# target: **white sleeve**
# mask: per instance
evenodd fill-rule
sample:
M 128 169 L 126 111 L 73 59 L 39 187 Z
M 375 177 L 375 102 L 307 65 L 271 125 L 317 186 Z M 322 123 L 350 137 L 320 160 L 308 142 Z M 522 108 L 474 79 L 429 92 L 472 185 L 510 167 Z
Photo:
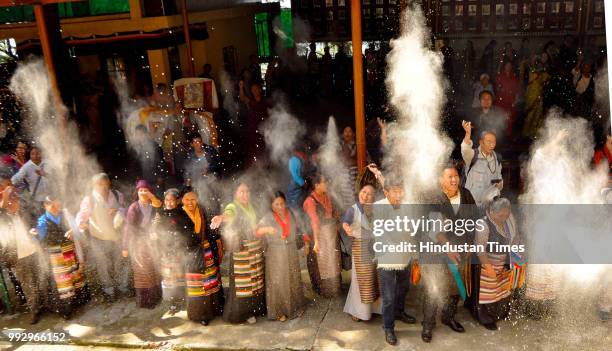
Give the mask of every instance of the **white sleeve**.
M 469 144 L 467 144 L 463 141 L 462 140 L 461 147 L 461 154 L 465 165 L 469 167 L 475 155 L 474 149 L 472 147 L 473 143 L 471 140 Z

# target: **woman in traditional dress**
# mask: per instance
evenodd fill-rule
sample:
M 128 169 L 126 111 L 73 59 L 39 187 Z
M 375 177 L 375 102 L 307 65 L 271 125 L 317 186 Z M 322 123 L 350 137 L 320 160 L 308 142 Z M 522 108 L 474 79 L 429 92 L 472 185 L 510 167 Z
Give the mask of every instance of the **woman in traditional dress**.
M 372 247 L 374 240 L 371 235 L 372 207 L 376 191 L 373 185 L 365 184 L 360 190 L 358 196 L 359 202 L 350 207 L 343 216 L 342 223 L 343 228 L 348 235 L 352 237 L 352 265 L 351 282 L 343 312 L 351 314 L 353 321 L 370 320 L 372 313 L 382 314 L 382 309 L 377 272 Z
M 484 218 L 485 224 L 482 229 L 476 231 L 475 244 L 484 246 L 486 251 L 478 254 L 479 264 L 473 265 L 472 274 L 472 311 L 476 319 L 486 328 L 490 330 L 497 330 L 496 322 L 507 317 L 509 310 L 513 284 L 519 279 L 514 279 L 519 271 L 514 269 L 513 260 L 509 253 L 498 252 L 495 248 L 499 245 L 519 245 L 519 239 L 517 231 L 517 225 L 511 213 L 511 202 L 505 198 L 499 198 L 492 201 L 489 205 Z
M 161 275 L 162 296 L 164 301 L 171 301 L 171 310 L 177 310 L 177 303 L 182 302 L 185 298 L 185 274 L 183 266 L 183 254 L 181 250 L 181 236 L 180 232 L 186 224 L 185 221 L 186 217 L 181 208 L 178 207 L 180 197 L 178 189 L 170 188 L 164 194 L 164 209 L 155 216 L 153 224 L 153 231 L 157 238 L 161 259 L 160 267 Z
M 341 291 L 341 266 L 340 261 L 341 257 L 337 224 L 331 200 L 327 193 L 327 180 L 325 176 L 318 174 L 313 177 L 313 183 L 314 189 L 304 202 L 304 210 L 308 216 L 310 223 L 312 238 L 306 237 L 308 242 L 307 253 L 307 264 L 313 290 L 318 294 L 324 297 L 334 297 L 339 295 Z
M 136 293 L 137 305 L 142 308 L 154 308 L 161 298 L 161 292 L 159 271 L 155 261 L 156 253 L 154 249 L 152 234 L 152 224 L 158 208 L 162 205 L 161 201 L 153 194 L 153 189 L 146 180 L 139 180 L 136 187 L 137 200 L 129 206 L 127 213 L 122 245 L 123 249 L 122 255 L 126 257 L 130 256 L 134 278 L 134 286 Z
M 48 255 L 52 274 L 51 285 L 51 298 L 53 310 L 61 315 L 65 319 L 69 319 L 75 306 L 83 302 L 86 293 L 83 267 L 79 262 L 73 237 L 73 233 L 63 215 L 60 201 L 48 195 L 44 202 L 45 213 L 38 220 L 35 232 L 37 238 L 40 242 L 44 252 Z
M 284 193 L 279 191 L 274 194 L 271 205 L 271 211 L 260 220 L 256 233 L 257 237 L 262 237 L 265 243 L 266 302 L 269 319 L 283 321 L 297 317 L 302 315 L 305 301 L 300 270 L 298 246 L 301 240 L 301 226 L 293 212 L 287 207 Z
M 185 279 L 187 286 L 187 295 L 186 302 L 188 319 L 208 325 L 209 321 L 222 313 L 223 294 L 219 267 L 223 254 L 220 238 L 211 230 L 207 230 L 206 225 L 207 221 L 203 208 L 199 206 L 197 193 L 189 189 L 182 197 L 182 210 L 188 218 L 185 225 L 181 231 L 181 242 L 185 245 L 182 251 L 184 258 Z
M 229 277 L 230 285 L 228 295 L 225 301 L 223 319 L 228 323 L 256 322 L 256 317 L 266 313 L 264 285 L 264 261 L 262 241 L 256 237 L 255 232 L 257 221 L 257 216 L 255 210 L 250 202 L 250 188 L 244 183 L 239 183 L 234 194 L 234 200 L 225 207 L 223 214 L 213 217 L 210 229 L 217 229 L 223 222 L 224 226 L 222 233 L 224 247 L 229 253 Z

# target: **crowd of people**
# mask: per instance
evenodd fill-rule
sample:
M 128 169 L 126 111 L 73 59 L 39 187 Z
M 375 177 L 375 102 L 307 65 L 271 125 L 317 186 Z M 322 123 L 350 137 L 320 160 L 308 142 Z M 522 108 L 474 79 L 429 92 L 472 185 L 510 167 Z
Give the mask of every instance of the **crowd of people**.
M 31 323 L 37 323 L 45 310 L 55 312 L 68 319 L 94 296 L 110 303 L 134 295 L 139 308 L 155 308 L 163 300 L 168 301 L 171 312 L 186 308 L 188 318 L 205 325 L 219 315 L 228 323 L 255 323 L 258 316 L 281 321 L 300 317 L 306 308 L 305 285 L 301 278 L 300 251 L 305 257 L 312 290 L 322 297 L 330 298 L 342 295 L 342 269 L 351 269 L 351 280 L 344 310 L 355 322 L 371 320 L 373 314 L 382 314 L 386 343 L 396 345 L 395 320 L 413 324 L 417 319 L 404 310 L 410 285 L 423 284 L 425 293 L 423 302 L 422 341 L 431 342 L 439 307 L 442 323 L 456 332 L 465 332 L 465 328 L 455 317 L 460 300 L 471 311 L 475 319 L 488 329 L 497 330 L 496 322 L 507 317 L 510 307 L 517 299 L 530 301 L 528 305 L 550 304 L 550 296 L 524 294 L 525 266 L 510 253 L 487 252 L 471 256 L 454 252 L 442 255 L 444 264 L 436 264 L 436 255 L 405 253 L 393 262 L 377 257 L 373 249 L 372 221 L 380 216 L 380 207 L 389 206 L 388 218 L 394 218 L 398 206 L 405 201 L 405 181 L 399 168 L 389 167 L 383 171 L 373 163 L 358 173 L 354 163 L 347 162 L 347 177 L 324 175 L 311 146 L 297 147 L 285 170 L 291 176 L 286 193 L 280 189 L 268 194 L 257 194 L 256 199 L 267 201 L 263 207 L 254 205 L 249 180 L 234 182 L 232 200 L 212 206 L 190 185 L 167 189 L 161 194 L 145 179 L 138 180 L 134 190 L 132 202 L 112 185 L 111 179 L 104 173 L 94 175 L 76 216 L 72 218 L 47 182 L 46 164 L 38 147 L 32 147 L 27 158 L 27 143 L 19 142 L 13 155 L 5 156 L 1 182 L 1 218 L 4 231 L 2 266 L 9 270 L 19 297 L 31 314 Z M 472 123 L 463 120 L 464 138 L 460 147 L 464 165 L 462 173 L 455 163 L 444 165 L 438 177 L 439 187 L 427 196 L 434 212 L 452 219 L 484 219 L 486 226 L 467 235 L 457 236 L 451 232 L 423 233 L 414 239 L 440 243 L 514 244 L 522 242 L 510 201 L 502 196 L 501 164 L 496 152 L 496 133 L 485 130 L 477 139 L 472 137 Z M 348 126 L 342 133 L 341 148 L 344 160 L 355 160 L 354 134 Z M 596 152 L 595 160 L 602 161 L 611 154 L 611 137 L 605 147 Z M 540 319 L 547 309 L 533 307 L 524 313 Z M 601 319 L 609 319 L 610 301 L 602 301 Z M 228 286 L 223 287 L 220 266 L 228 264 Z M 346 178 L 353 188 L 344 202 L 343 189 Z
M 254 186 L 247 178 L 233 182 L 230 200 L 199 191 L 198 182 L 216 182 L 221 161 L 215 146 L 207 144 L 197 127 L 183 126 L 185 146 L 183 161 L 164 150 L 164 138 L 156 140 L 157 129 L 141 124 L 134 126 L 137 181 L 128 195 L 120 192 L 106 173 L 94 174 L 74 218 L 48 179 L 54 165 L 48 165 L 39 145 L 18 141 L 13 152 L 4 157 L 0 178 L 1 265 L 7 276 L 16 293 L 18 303 L 27 307 L 34 325 L 46 311 L 54 312 L 69 320 L 78 308 L 86 308 L 93 296 L 109 303 L 132 297 L 140 308 L 154 308 L 166 300 L 171 311 L 185 309 L 189 320 L 206 325 L 217 316 L 229 323 L 255 323 L 259 317 L 282 321 L 301 317 L 308 303 L 304 293 L 308 285 L 320 297 L 331 298 L 343 295 L 341 270 L 352 270 L 344 311 L 356 322 L 371 320 L 373 314 L 381 314 L 386 343 L 396 345 L 395 320 L 414 325 L 418 320 L 404 309 L 410 286 L 422 283 L 424 290 L 421 340 L 431 343 L 439 308 L 442 324 L 461 334 L 467 330 L 455 317 L 461 300 L 477 321 L 489 330 L 497 330 L 497 322 L 508 317 L 510 308 L 519 303 L 530 318 L 541 319 L 556 294 L 537 291 L 538 281 L 524 278 L 530 268 L 510 253 L 487 252 L 471 255 L 454 252 L 433 255 L 407 253 L 388 259 L 374 254 L 372 224 L 380 215 L 393 217 L 407 198 L 400 165 L 379 166 L 389 144 L 386 121 L 378 118 L 371 121 L 370 164 L 360 172 L 357 168 L 355 134 L 348 125 L 339 137 L 340 161 L 347 174 L 326 174 L 313 143 L 298 141 L 283 170 L 289 184 L 270 184 L 266 193 L 250 194 Z M 572 96 L 566 111 L 588 118 L 593 115 L 594 96 L 592 55 L 577 52 L 568 36 L 559 51 L 549 44 L 541 55 L 531 55 L 506 45 L 498 58 L 494 42 L 488 45 L 479 66 L 475 64 L 473 50 L 466 50 L 465 69 L 458 73 L 450 64 L 444 67 L 446 75 L 480 76 L 470 95 L 469 106 L 479 110 L 453 123 L 463 133 L 458 149 L 463 162 L 440 165 L 436 190 L 424 194 L 432 211 L 450 219 L 483 219 L 485 226 L 460 237 L 451 232 L 420 233 L 412 239 L 441 244 L 516 244 L 522 241 L 511 202 L 503 196 L 504 184 L 498 143 L 510 141 L 518 129 L 531 138 L 542 125 L 546 107 Z M 257 164 L 266 148 L 259 126 L 266 119 L 270 105 L 261 88 L 274 89 L 274 64 L 263 78 L 255 55 L 239 83 L 238 97 L 246 111 L 247 165 Z M 325 97 L 341 79 L 328 72 L 331 58 L 328 51 L 322 59 L 308 55 L 309 72 L 317 72 L 316 86 Z M 366 52 L 366 81 L 382 82 L 374 51 Z M 608 134 L 604 145 L 595 152 L 594 163 L 612 165 L 612 137 Z M 604 292 L 598 311 L 602 320 L 610 319 L 612 297 Z M 310 283 L 301 279 L 300 254 L 305 257 Z M 442 46 L 442 53 L 451 64 L 455 59 L 451 48 Z M 164 96 L 165 86 L 157 86 L 157 104 Z M 220 265 L 227 265 L 227 286 L 223 282 Z M 3 298 L 3 308 L 8 311 L 12 302 Z

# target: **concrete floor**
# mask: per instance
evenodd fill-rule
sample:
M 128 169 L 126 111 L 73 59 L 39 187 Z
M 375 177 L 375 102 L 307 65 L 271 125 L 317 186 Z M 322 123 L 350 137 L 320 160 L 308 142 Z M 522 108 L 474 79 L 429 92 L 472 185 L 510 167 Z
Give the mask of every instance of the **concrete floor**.
M 344 297 L 329 299 L 315 297 L 307 285 L 306 293 L 310 302 L 303 317 L 283 322 L 269 321 L 259 317 L 256 324 L 227 325 L 219 317 L 207 327 L 188 321 L 184 310 L 172 316 L 166 303 L 153 310 L 138 309 L 132 299 L 120 301 L 113 304 L 92 303 L 79 311 L 73 319 L 66 321 L 54 315 L 45 314 L 40 323 L 33 327 L 28 324 L 28 315 L 20 314 L 0 317 L 0 350 L 51 350 L 66 351 L 91 349 L 92 345 L 101 350 L 130 347 L 143 349 L 270 350 L 438 350 L 458 351 L 463 350 L 555 350 L 612 350 L 612 323 L 600 322 L 592 311 L 578 308 L 558 313 L 553 317 L 538 322 L 516 317 L 499 323 L 500 330 L 492 332 L 478 326 L 465 309 L 460 308 L 457 318 L 466 328 L 466 334 L 453 333 L 448 327 L 440 325 L 434 330 L 434 338 L 431 344 L 424 344 L 420 338 L 420 324 L 407 325 L 400 322 L 395 326 L 399 342 L 395 348 L 384 343 L 381 316 L 375 316 L 373 320 L 366 322 L 353 322 L 349 316 L 343 313 Z M 68 345 L 21 344 L 8 342 L 8 333 L 17 331 L 34 332 L 66 332 Z M 407 312 L 421 318 L 420 307 L 421 293 L 418 287 L 409 292 Z M 307 272 L 303 271 L 303 281 L 308 282 Z M 345 271 L 344 283 L 348 282 L 349 278 Z

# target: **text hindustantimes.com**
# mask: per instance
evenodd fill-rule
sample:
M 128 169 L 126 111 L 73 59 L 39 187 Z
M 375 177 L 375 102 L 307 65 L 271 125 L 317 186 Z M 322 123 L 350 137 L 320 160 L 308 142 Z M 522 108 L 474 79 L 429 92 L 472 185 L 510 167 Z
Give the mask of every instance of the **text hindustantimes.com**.
M 450 219 L 431 219 L 424 216 L 416 219 L 407 216 L 403 217 L 398 216 L 394 219 L 375 219 L 373 222 L 372 232 L 374 236 L 379 237 L 388 232 L 404 232 L 414 237 L 418 232 L 425 233 L 452 233 L 457 236 L 462 236 L 468 232 L 485 230 L 486 224 L 485 219 L 458 219 L 454 220 Z M 521 244 L 509 245 L 492 242 L 488 242 L 484 245 L 480 244 L 452 244 L 448 242 L 441 244 L 430 242 L 425 242 L 415 243 L 408 241 L 403 241 L 392 243 L 385 243 L 377 241 L 373 246 L 374 251 L 378 253 L 399 253 L 403 252 L 442 253 L 456 252 L 459 253 L 521 253 L 525 252 L 525 247 Z

